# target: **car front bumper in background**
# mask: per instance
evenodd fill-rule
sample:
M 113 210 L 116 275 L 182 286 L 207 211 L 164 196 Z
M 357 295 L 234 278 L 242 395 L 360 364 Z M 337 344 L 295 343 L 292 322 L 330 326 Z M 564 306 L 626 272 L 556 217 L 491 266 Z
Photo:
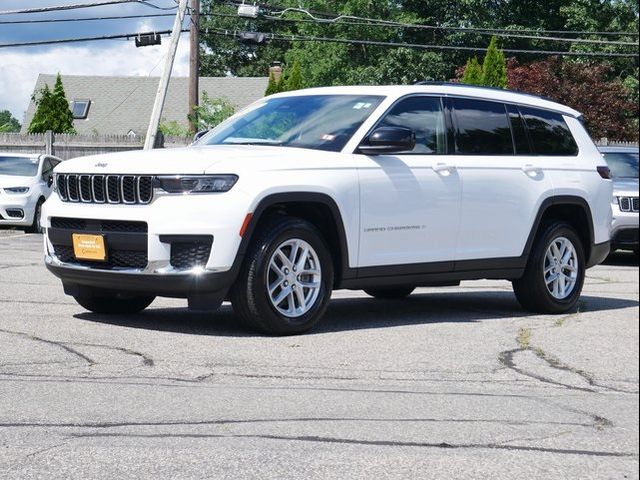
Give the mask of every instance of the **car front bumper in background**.
M 33 201 L 30 195 L 10 194 L 0 193 L 0 226 L 6 225 L 9 226 L 27 226 L 32 225 L 36 202 Z
M 612 251 L 618 249 L 637 250 L 639 247 L 639 221 L 640 217 L 638 212 L 622 212 L 615 204 L 613 207 L 613 218 L 611 232 Z

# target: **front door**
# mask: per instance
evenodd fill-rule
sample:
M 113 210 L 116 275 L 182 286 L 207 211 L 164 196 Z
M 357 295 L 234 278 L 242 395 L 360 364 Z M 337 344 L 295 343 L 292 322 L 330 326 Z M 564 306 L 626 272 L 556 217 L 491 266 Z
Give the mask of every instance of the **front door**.
M 448 271 L 452 269 L 459 227 L 461 189 L 458 173 L 446 153 L 447 145 L 446 125 L 441 97 L 418 95 L 399 100 L 384 116 L 376 127 L 395 126 L 410 128 L 415 132 L 417 141 L 414 149 L 409 152 L 391 155 L 356 155 L 360 184 L 360 205 L 361 213 L 360 230 L 359 267 L 387 266 L 410 264 L 436 264 L 425 267 L 425 271 Z

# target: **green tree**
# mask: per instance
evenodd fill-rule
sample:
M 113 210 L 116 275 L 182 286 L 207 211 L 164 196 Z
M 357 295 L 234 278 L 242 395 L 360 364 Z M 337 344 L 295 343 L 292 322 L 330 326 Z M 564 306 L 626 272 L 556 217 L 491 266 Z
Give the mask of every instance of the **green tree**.
M 268 84 L 267 88 L 265 92 L 265 96 L 266 96 L 272 95 L 279 92 L 278 86 L 279 82 L 276 79 L 273 73 L 270 73 L 269 78 Z
M 9 110 L 2 110 L 0 113 L 0 133 L 14 133 L 20 131 L 21 126 L 17 119 L 13 117 Z
M 56 133 L 75 133 L 73 126 L 73 115 L 69 107 L 60 74 L 58 74 L 56 80 L 53 91 L 50 90 L 48 85 L 45 85 L 38 94 L 34 94 L 32 98 L 36 105 L 36 111 L 28 129 L 28 133 L 43 133 L 50 130 Z
M 168 136 L 178 136 L 185 137 L 189 135 L 189 131 L 187 127 L 181 124 L 175 120 L 170 121 L 166 121 L 164 118 L 162 122 L 159 126 L 159 129 L 163 135 Z
M 481 84 L 485 86 L 502 88 L 506 88 L 507 84 L 507 75 L 506 60 L 502 51 L 498 47 L 496 37 L 492 37 L 485 56 L 482 67 L 482 79 Z
M 197 120 L 198 130 L 205 130 L 213 128 L 235 113 L 235 109 L 229 101 L 223 98 L 210 98 L 205 90 L 204 90 L 200 104 L 195 109 L 195 113 Z
M 290 91 L 299 90 L 304 88 L 304 84 L 302 74 L 300 62 L 297 60 L 295 60 L 287 77 L 284 87 L 283 91 Z
M 483 71 L 482 67 L 479 63 L 477 57 L 475 56 L 467 61 L 461 80 L 461 83 L 473 85 L 483 85 Z

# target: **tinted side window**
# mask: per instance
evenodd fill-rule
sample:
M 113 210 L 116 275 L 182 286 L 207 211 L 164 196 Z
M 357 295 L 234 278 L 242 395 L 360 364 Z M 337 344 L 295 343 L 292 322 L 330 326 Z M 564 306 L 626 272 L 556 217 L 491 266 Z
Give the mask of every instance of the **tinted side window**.
M 451 99 L 455 113 L 457 153 L 462 154 L 489 155 L 513 155 L 514 151 L 510 125 L 504 104 L 500 103 L 469 99 Z
M 50 159 L 45 159 L 43 162 L 42 173 L 43 177 L 48 175 L 52 172 L 54 168 Z
M 540 155 L 561 156 L 572 156 L 577 155 L 578 151 L 577 145 L 562 115 L 558 113 L 527 107 L 520 107 L 520 111 L 525 121 L 533 147 L 535 153 Z
M 517 155 L 524 155 L 531 154 L 531 149 L 527 135 L 524 122 L 520 114 L 517 106 L 513 105 L 507 105 L 507 109 L 509 116 L 515 146 Z
M 404 99 L 397 103 L 384 117 L 378 126 L 381 127 L 398 126 L 412 129 L 416 135 L 416 147 L 409 153 L 420 154 L 443 154 L 446 150 L 445 124 L 441 101 L 438 97 L 417 96 Z

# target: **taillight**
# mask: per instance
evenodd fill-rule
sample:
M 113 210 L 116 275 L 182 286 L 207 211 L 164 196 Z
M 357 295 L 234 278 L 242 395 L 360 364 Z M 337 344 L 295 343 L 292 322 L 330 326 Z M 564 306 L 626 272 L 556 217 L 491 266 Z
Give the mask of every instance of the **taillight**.
M 597 166 L 597 171 L 601 177 L 601 178 L 606 179 L 612 179 L 611 171 L 609 167 L 605 166 Z

